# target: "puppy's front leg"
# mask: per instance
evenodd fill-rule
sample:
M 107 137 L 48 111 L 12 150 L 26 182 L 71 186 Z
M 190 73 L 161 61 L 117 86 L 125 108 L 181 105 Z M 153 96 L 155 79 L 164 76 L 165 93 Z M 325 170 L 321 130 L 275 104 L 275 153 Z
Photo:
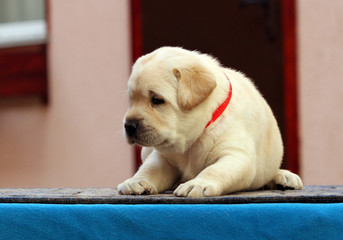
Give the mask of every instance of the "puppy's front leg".
M 247 157 L 224 156 L 215 163 L 209 166 L 199 173 L 197 177 L 185 183 L 180 185 L 174 192 L 175 196 L 186 197 L 204 197 L 217 196 L 237 191 L 248 188 L 250 186 L 253 179 L 255 170 L 251 161 L 252 160 Z
M 168 190 L 175 182 L 179 177 L 179 172 L 166 161 L 167 160 L 162 159 L 156 151 L 153 151 L 147 158 L 137 172 L 133 177 L 118 185 L 118 189 L 120 194 L 127 195 L 155 194 Z

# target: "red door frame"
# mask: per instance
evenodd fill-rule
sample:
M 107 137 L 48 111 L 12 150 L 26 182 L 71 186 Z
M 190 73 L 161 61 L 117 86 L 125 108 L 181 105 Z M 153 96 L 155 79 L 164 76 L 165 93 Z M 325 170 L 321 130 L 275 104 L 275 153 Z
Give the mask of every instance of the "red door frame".
M 299 171 L 299 155 L 298 124 L 297 95 L 297 67 L 296 30 L 296 0 L 282 0 L 282 17 L 283 49 L 284 93 L 285 115 L 285 145 L 287 161 L 286 168 L 297 174 Z M 131 0 L 131 16 L 132 50 L 132 63 L 143 54 L 142 18 L 141 15 L 141 0 Z M 135 156 L 136 169 L 140 166 L 141 162 L 140 155 L 140 148 L 135 148 Z
M 286 132 L 285 146 L 287 157 L 287 163 L 286 167 L 293 172 L 299 173 L 299 149 L 298 126 L 298 112 L 297 105 L 298 107 L 297 94 L 297 50 L 296 19 L 296 0 L 282 0 L 282 17 L 283 47 L 284 93 L 285 115 L 285 134 Z
M 131 0 L 131 31 L 132 63 L 134 63 L 143 53 L 143 44 L 142 27 L 141 6 L 141 0 Z M 135 164 L 135 169 L 137 170 L 141 164 L 142 163 L 141 156 L 141 148 L 137 146 L 134 148 Z

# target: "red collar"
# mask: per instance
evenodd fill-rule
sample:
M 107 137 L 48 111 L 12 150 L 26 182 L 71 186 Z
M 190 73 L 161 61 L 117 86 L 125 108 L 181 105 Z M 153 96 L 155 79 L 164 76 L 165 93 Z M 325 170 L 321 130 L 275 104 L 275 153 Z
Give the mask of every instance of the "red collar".
M 232 95 L 232 85 L 229 79 L 225 73 L 224 74 L 228 80 L 230 85 L 230 87 L 228 95 L 224 102 L 216 109 L 212 116 L 212 118 L 207 124 L 205 127 L 206 128 L 212 123 L 216 121 L 221 115 L 225 110 L 229 103 Z

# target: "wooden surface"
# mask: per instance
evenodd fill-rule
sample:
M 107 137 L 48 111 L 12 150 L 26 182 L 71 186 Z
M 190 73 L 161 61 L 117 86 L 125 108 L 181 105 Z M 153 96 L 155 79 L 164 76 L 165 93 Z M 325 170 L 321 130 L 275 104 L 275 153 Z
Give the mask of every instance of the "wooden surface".
M 218 197 L 204 198 L 186 198 L 176 197 L 170 193 L 165 194 L 141 196 L 127 196 L 119 195 L 117 189 L 107 188 L 85 188 L 81 189 L 65 188 L 35 189 L 0 189 L 0 203 L 40 203 L 63 204 L 233 204 L 256 203 L 332 203 L 343 202 L 343 186 L 305 186 L 303 190 L 285 190 L 287 191 L 276 190 L 268 191 L 264 190 L 258 191 L 237 193 Z

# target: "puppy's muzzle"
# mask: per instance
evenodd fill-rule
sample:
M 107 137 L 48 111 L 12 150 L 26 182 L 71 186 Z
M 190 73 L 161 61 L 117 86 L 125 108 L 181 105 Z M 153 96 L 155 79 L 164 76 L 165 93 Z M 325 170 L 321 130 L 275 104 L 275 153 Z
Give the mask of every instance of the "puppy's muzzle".
M 162 143 L 165 139 L 162 139 L 160 135 L 158 133 L 154 128 L 150 126 L 145 124 L 142 119 L 127 119 L 125 123 L 124 122 L 124 127 L 126 134 L 127 139 L 129 144 L 136 144 L 142 146 L 154 146 Z
M 136 136 L 137 130 L 139 126 L 139 120 L 130 120 L 126 121 L 124 125 L 126 133 L 129 137 L 132 137 Z

